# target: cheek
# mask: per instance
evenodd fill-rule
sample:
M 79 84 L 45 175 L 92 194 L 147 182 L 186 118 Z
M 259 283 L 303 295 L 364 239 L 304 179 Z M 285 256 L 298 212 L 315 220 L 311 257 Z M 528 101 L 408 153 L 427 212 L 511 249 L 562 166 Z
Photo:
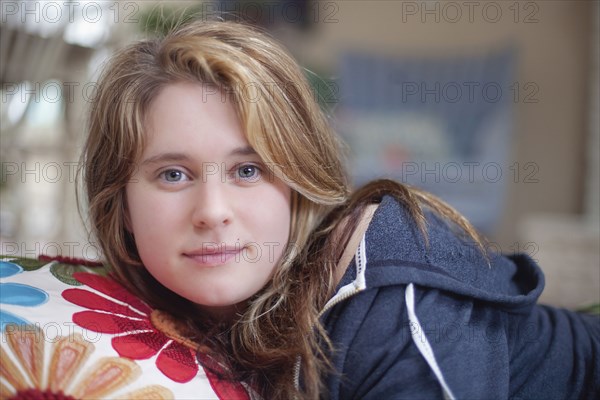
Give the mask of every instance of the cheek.
M 153 247 L 160 243 L 164 246 L 169 244 L 162 239 L 172 233 L 175 217 L 172 212 L 173 208 L 166 205 L 164 200 L 159 197 L 151 195 L 148 191 L 144 191 L 142 186 L 138 187 L 128 187 L 126 192 L 127 200 L 127 215 L 128 227 L 133 235 L 140 256 L 152 251 Z
M 158 221 L 167 220 L 176 208 L 170 206 L 172 202 L 171 196 L 165 196 L 158 193 L 149 184 L 141 183 L 130 183 L 126 188 L 126 200 L 129 218 L 132 224 L 132 228 L 143 225 L 155 225 Z
M 291 216 L 289 211 L 287 212 L 282 212 L 274 217 L 278 220 L 275 222 L 280 222 L 275 226 L 278 226 L 278 231 L 277 229 L 276 235 L 284 248 L 289 240 L 290 232 L 291 220 Z
M 280 187 L 273 185 L 265 186 L 259 190 L 249 191 L 243 195 L 236 209 L 236 214 L 249 234 L 249 238 L 260 246 L 263 252 L 268 251 L 270 255 L 270 262 L 273 255 L 279 258 L 282 254 L 288 242 L 290 234 L 291 216 L 291 197 L 289 193 L 290 189 L 284 186 Z
M 148 221 L 148 217 L 152 217 L 152 211 L 149 209 L 152 204 L 147 201 L 142 201 L 143 195 L 138 188 L 132 188 L 128 187 L 126 192 L 127 214 L 127 219 L 129 222 L 129 227 L 134 235 L 139 235 L 143 224 Z
M 173 238 L 180 236 L 172 225 L 167 225 L 169 222 L 160 218 L 161 212 L 150 212 L 148 208 L 137 212 L 132 212 L 131 220 L 133 239 L 139 256 L 142 262 L 150 272 L 154 275 L 153 271 L 156 271 L 157 266 L 164 266 L 170 258 L 170 256 L 176 248 Z
M 266 222 L 268 222 L 270 227 L 269 231 L 270 237 L 284 248 L 289 239 L 291 222 L 291 199 L 290 190 L 286 188 L 280 188 L 273 197 L 264 216 Z

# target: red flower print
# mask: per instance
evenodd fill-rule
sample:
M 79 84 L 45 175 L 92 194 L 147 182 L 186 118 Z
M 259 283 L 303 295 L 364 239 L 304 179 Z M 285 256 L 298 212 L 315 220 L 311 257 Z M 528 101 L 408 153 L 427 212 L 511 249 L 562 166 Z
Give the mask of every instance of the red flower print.
M 173 319 L 167 314 L 158 310 L 154 310 L 115 281 L 107 277 L 89 273 L 75 273 L 73 278 L 108 297 L 102 296 L 91 291 L 77 288 L 63 290 L 62 295 L 67 301 L 89 309 L 76 313 L 72 317 L 73 322 L 84 328 L 96 332 L 116 335 L 111 340 L 112 346 L 120 356 L 136 360 L 149 359 L 157 354 L 156 367 L 166 376 L 172 380 L 181 383 L 188 382 L 194 378 L 199 370 L 194 344 L 182 336 L 170 334 L 171 329 L 163 329 L 173 326 Z M 211 385 L 219 397 L 223 394 L 228 394 L 228 398 L 245 399 L 250 398 L 242 383 L 233 383 L 219 380 L 216 376 L 206 371 Z

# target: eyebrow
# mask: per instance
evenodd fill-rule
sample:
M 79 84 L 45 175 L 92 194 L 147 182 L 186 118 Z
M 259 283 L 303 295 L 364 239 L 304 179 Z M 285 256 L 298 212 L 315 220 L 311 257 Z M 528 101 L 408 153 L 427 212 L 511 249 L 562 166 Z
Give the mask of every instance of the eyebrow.
M 173 153 L 162 153 L 152 157 L 146 159 L 140 164 L 144 165 L 155 164 L 165 162 L 175 162 L 188 161 L 192 158 L 185 153 L 171 152 Z M 243 147 L 239 147 L 232 150 L 228 155 L 229 157 L 234 156 L 240 156 L 257 155 L 257 152 L 250 146 Z
M 236 148 L 229 153 L 229 156 L 236 156 L 243 155 L 241 156 L 252 155 L 257 155 L 257 152 L 250 146 L 244 146 L 246 147 L 242 147 Z

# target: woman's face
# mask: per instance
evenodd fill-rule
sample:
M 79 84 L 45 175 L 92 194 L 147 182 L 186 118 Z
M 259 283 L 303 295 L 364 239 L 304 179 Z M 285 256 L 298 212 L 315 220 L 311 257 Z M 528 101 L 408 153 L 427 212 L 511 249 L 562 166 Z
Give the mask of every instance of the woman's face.
M 140 257 L 148 271 L 161 283 L 172 291 L 212 312 L 226 313 L 264 287 L 281 258 L 289 238 L 291 206 L 291 189 L 269 173 L 246 139 L 233 106 L 222 94 L 200 84 L 178 83 L 165 87 L 150 105 L 146 121 L 146 144 L 138 167 L 126 187 L 129 230 L 133 233 Z

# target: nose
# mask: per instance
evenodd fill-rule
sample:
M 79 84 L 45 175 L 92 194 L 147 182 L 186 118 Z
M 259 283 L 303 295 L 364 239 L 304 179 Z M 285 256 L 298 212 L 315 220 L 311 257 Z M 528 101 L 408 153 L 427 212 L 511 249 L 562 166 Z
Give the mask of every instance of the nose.
M 194 226 L 205 229 L 212 229 L 229 225 L 232 221 L 233 215 L 230 202 L 231 196 L 227 196 L 224 183 L 218 182 L 204 182 L 199 184 L 195 194 L 194 205 L 192 220 Z

